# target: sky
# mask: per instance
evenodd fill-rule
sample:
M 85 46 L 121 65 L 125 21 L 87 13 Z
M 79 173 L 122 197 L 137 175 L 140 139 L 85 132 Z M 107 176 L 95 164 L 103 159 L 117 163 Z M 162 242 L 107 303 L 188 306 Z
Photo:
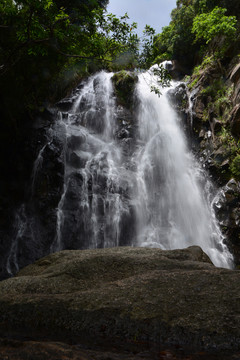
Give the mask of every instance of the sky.
M 170 14 L 172 9 L 176 7 L 176 0 L 109 0 L 109 4 L 107 8 L 108 12 L 120 16 L 124 15 L 127 11 L 129 18 L 129 23 L 136 22 L 138 23 L 138 28 L 137 32 L 140 37 L 144 28 L 146 24 L 152 26 L 156 31 L 156 33 L 160 33 L 163 26 L 169 25 L 170 19 Z

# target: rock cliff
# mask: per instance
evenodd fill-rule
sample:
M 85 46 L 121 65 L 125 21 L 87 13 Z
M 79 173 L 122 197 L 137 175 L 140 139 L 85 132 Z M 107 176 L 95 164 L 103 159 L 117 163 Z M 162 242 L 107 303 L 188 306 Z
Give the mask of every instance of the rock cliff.
M 186 87 L 183 83 L 176 89 L 178 94 L 172 94 L 173 103 L 182 120 L 182 125 L 185 129 L 187 135 L 197 157 L 202 163 L 202 165 L 208 172 L 214 184 L 219 188 L 218 197 L 215 208 L 216 214 L 220 222 L 222 232 L 225 234 L 227 243 L 234 255 L 237 267 L 240 262 L 240 231 L 239 225 L 240 209 L 239 205 L 240 195 L 240 159 L 239 132 L 240 114 L 239 110 L 240 102 L 240 66 L 238 58 L 234 58 L 224 63 L 210 56 L 205 58 L 201 64 L 194 69 L 192 76 L 186 78 Z

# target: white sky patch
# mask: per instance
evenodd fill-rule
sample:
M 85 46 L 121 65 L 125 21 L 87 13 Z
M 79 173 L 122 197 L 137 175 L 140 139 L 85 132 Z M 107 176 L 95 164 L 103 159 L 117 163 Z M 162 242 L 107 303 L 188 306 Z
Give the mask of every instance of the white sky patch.
M 171 11 L 176 7 L 176 0 L 109 0 L 109 4 L 107 8 L 108 12 L 117 15 L 118 17 L 123 15 L 127 12 L 129 16 L 129 23 L 138 22 L 138 28 L 137 32 L 140 37 L 146 24 L 152 26 L 156 31 L 156 33 L 160 33 L 162 28 L 163 27 L 169 24 Z

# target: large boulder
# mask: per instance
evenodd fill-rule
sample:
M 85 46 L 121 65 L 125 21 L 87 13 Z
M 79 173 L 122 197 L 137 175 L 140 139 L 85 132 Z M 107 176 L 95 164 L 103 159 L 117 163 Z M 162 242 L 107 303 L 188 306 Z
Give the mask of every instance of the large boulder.
M 194 246 L 183 250 L 165 251 L 158 249 L 123 247 L 93 250 L 68 250 L 52 254 L 21 270 L 17 276 L 0 282 L 0 336 L 13 335 L 31 335 L 34 339 L 44 336 L 45 339 L 75 337 L 79 343 L 84 343 L 84 339 L 99 338 L 106 342 L 136 341 L 148 344 L 185 346 L 196 350 L 233 351 L 240 348 L 240 303 L 240 271 L 233 271 L 214 267 L 207 256 L 199 247 Z

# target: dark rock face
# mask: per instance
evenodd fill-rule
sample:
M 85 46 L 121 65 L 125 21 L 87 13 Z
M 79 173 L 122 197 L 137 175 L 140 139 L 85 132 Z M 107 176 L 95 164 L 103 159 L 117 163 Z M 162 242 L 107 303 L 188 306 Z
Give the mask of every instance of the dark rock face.
M 191 134 L 191 130 L 190 119 L 188 115 L 188 106 L 189 102 L 188 95 L 188 91 L 187 87 L 185 83 L 180 83 L 178 86 L 173 89 L 170 89 L 167 94 L 171 104 L 173 108 L 176 112 L 178 116 L 181 121 L 181 126 L 184 130 L 189 139 L 191 139 L 192 135 Z
M 235 255 L 236 266 L 239 266 L 240 252 L 239 246 L 240 230 L 239 224 L 240 222 L 240 188 L 239 183 L 232 179 L 223 187 L 218 201 L 216 204 L 216 213 L 220 221 L 221 226 L 228 240 L 232 250 Z
M 190 100 L 192 104 L 192 113 L 187 112 L 188 118 L 191 114 L 192 119 L 192 131 L 191 135 L 194 140 L 194 150 L 212 179 L 219 188 L 219 199 L 216 204 L 216 213 L 220 223 L 222 231 L 226 236 L 229 248 L 232 249 L 235 259 L 237 265 L 240 261 L 240 247 L 238 225 L 238 219 L 240 215 L 239 204 L 238 206 L 240 193 L 238 179 L 234 180 L 231 170 L 231 163 L 238 153 L 238 146 L 237 142 L 240 134 L 240 114 L 239 107 L 240 99 L 239 95 L 240 83 L 239 59 L 233 59 L 233 62 L 224 67 L 220 63 L 210 64 L 192 76 L 190 84 Z M 190 124 L 189 119 L 187 124 Z
M 191 69 L 187 67 L 183 66 L 177 60 L 173 60 L 172 63 L 172 65 L 168 70 L 173 79 L 177 80 L 181 80 L 186 74 L 190 74 L 191 73 Z
M 0 219 L 0 231 L 1 235 L 0 240 L 0 279 L 4 278 L 17 271 L 19 266 L 25 265 L 46 254 L 45 249 L 49 248 L 50 244 L 53 240 L 54 215 L 56 204 L 59 200 L 58 196 L 60 195 L 62 186 L 62 174 L 63 168 L 60 154 L 61 152 L 60 129 L 53 138 L 51 134 L 57 118 L 57 111 L 44 109 L 44 112 L 38 114 L 35 119 L 23 119 L 23 124 L 17 138 L 13 144 L 8 144 L 4 152 L 6 158 L 0 163 L 4 164 L 8 163 L 7 169 L 1 171 L 2 177 L 1 196 Z M 8 155 L 8 148 L 15 153 L 14 160 Z M 40 231 L 44 231 L 41 238 Z M 49 228 L 45 227 L 48 223 Z
M 182 83 L 181 84 L 174 88 L 175 89 L 170 89 L 168 92 L 168 96 L 175 110 L 180 114 L 186 109 L 186 106 L 188 102 L 187 89 L 186 84 Z
M 84 343 L 84 337 L 101 338 L 107 342 L 136 341 L 143 341 L 147 344 L 188 346 L 194 350 L 233 351 L 239 349 L 240 342 L 239 317 L 239 301 L 240 277 L 239 272 L 215 268 L 199 247 L 191 247 L 183 250 L 163 251 L 158 249 L 130 248 L 121 247 L 109 249 L 66 251 L 50 255 L 23 269 L 16 277 L 0 282 L 0 334 L 6 334 L 6 327 L 9 335 L 30 333 L 37 339 L 41 334 L 50 339 L 51 335 L 77 338 L 79 343 Z
M 32 137 L 24 144 L 26 152 L 31 154 L 33 161 L 28 160 L 32 166 L 32 170 L 27 175 L 24 194 L 21 200 L 22 204 L 14 203 L 12 210 L 12 217 L 9 226 L 9 232 L 2 230 L 5 236 L 1 239 L 2 243 L 2 249 L 0 262 L 2 268 L 1 279 L 15 273 L 20 268 L 49 253 L 55 235 L 57 218 L 56 211 L 57 206 L 60 200 L 63 188 L 64 172 L 63 145 L 64 147 L 64 128 L 55 124 L 57 117 L 54 111 L 49 118 L 51 122 L 46 117 L 38 117 L 31 128 Z M 51 128 L 56 126 L 53 132 Z M 27 161 L 24 157 L 21 161 Z

